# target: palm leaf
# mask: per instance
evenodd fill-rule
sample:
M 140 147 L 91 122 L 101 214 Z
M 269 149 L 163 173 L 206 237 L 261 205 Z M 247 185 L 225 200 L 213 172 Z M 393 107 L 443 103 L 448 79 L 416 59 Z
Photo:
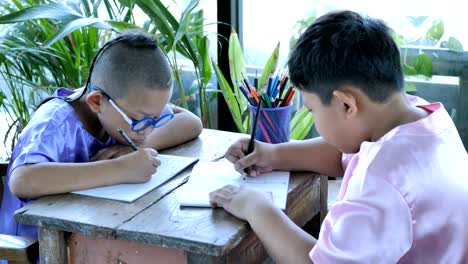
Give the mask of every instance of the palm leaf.
M 0 24 L 13 23 L 27 21 L 34 19 L 46 18 L 49 19 L 75 19 L 83 16 L 72 9 L 65 5 L 54 2 L 49 3 L 51 4 L 33 6 L 4 16 L 0 17 Z
M 228 53 L 231 79 L 233 84 L 234 92 L 238 100 L 241 111 L 244 111 L 247 107 L 247 102 L 246 98 L 242 95 L 240 89 L 239 91 L 239 86 L 242 82 L 244 74 L 246 74 L 246 69 L 245 64 L 244 57 L 239 39 L 236 32 L 233 27 L 231 33 L 229 40 L 229 48 Z
M 113 29 L 113 27 L 105 22 L 97 18 L 79 18 L 75 20 L 74 20 L 67 24 L 60 30 L 44 43 L 43 46 L 45 48 L 50 47 L 50 45 L 70 34 L 76 30 L 83 27 L 92 26 L 101 29 Z
M 280 43 L 278 42 L 277 46 L 268 60 L 263 70 L 260 78 L 258 84 L 257 90 L 260 92 L 266 87 L 268 80 L 269 77 L 275 72 L 278 60 Z
M 240 109 L 235 96 L 233 92 L 232 93 L 232 89 L 227 81 L 216 63 L 212 60 L 212 65 L 216 74 L 219 86 L 230 111 L 234 121 L 237 128 L 240 132 L 244 133 L 242 118 Z
M 290 128 L 291 136 L 290 134 L 291 139 L 300 140 L 304 139 L 307 135 L 312 127 L 314 123 L 314 116 L 306 107 L 302 106 L 300 110 L 298 110 L 291 121 L 291 130 Z

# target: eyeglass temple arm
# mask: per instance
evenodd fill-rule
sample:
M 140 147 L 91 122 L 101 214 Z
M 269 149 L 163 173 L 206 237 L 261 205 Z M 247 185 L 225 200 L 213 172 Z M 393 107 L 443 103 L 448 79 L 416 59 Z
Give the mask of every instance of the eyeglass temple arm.
M 115 109 L 125 120 L 129 125 L 132 125 L 133 122 L 132 121 L 120 108 L 116 105 L 112 99 L 109 99 L 109 101 L 111 104 Z

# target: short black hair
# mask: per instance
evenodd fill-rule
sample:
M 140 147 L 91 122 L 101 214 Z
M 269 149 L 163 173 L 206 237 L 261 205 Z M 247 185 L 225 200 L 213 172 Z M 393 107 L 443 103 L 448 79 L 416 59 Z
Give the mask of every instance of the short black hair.
M 334 91 L 339 89 L 345 85 L 355 86 L 365 93 L 372 101 L 383 102 L 395 92 L 403 91 L 404 83 L 399 50 L 391 35 L 390 28 L 381 20 L 364 17 L 352 11 L 335 11 L 320 17 L 301 35 L 291 53 L 288 63 L 291 82 L 306 92 L 316 93 L 324 105 L 329 105 Z
M 91 72 L 90 83 L 96 86 L 103 88 L 113 98 L 121 98 L 126 96 L 129 90 L 138 88 L 166 90 L 172 88 L 172 72 L 166 57 L 155 41 L 152 36 L 144 32 L 135 30 L 125 31 L 114 39 L 105 44 L 102 49 L 98 54 Z

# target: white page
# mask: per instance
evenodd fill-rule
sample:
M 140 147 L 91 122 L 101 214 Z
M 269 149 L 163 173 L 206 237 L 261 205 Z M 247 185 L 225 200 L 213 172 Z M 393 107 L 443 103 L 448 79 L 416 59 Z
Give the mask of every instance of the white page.
M 277 206 L 282 209 L 286 208 L 290 172 L 284 171 L 276 171 L 263 174 L 257 177 L 244 177 L 234 169 L 233 164 L 226 160 L 216 162 L 201 162 L 194 166 L 187 183 L 178 189 L 176 191 L 180 206 L 197 207 L 210 207 L 209 200 L 209 193 L 228 184 L 239 185 L 244 185 L 262 190 L 273 194 L 274 201 Z
M 161 162 L 161 163 L 156 172 L 149 181 L 145 183 L 129 184 L 120 184 L 83 190 L 74 192 L 73 193 L 115 200 L 130 202 L 132 202 L 152 190 L 164 183 L 190 165 L 198 160 L 197 158 L 193 158 L 167 155 L 157 155 Z

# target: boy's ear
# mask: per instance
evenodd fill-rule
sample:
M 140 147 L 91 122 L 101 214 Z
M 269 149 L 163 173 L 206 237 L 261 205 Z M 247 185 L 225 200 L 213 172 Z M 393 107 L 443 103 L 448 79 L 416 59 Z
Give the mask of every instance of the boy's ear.
M 101 110 L 101 106 L 103 102 L 104 97 L 101 93 L 93 91 L 86 96 L 86 102 L 90 108 L 94 113 L 99 113 Z
M 341 89 L 342 90 L 337 90 L 333 92 L 333 95 L 336 100 L 336 103 L 338 103 L 340 108 L 343 109 L 343 112 L 346 118 L 352 118 L 356 116 L 358 112 L 358 107 L 356 94 L 350 91 L 351 90 Z

